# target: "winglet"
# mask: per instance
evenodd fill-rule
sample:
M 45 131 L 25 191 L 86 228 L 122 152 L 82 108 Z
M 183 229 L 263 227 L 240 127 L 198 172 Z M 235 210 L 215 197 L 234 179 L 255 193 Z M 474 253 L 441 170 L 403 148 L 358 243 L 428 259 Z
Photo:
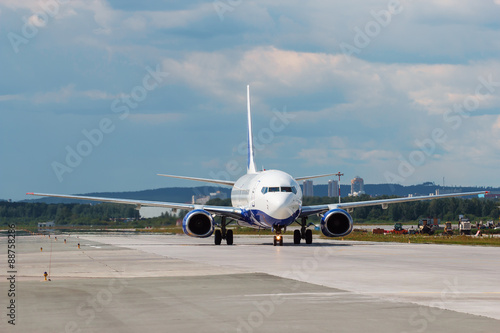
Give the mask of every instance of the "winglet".
M 248 158 L 247 173 L 256 173 L 256 168 L 254 160 L 254 148 L 253 144 L 252 123 L 250 107 L 250 87 L 251 86 L 247 85 L 247 105 L 248 127 Z

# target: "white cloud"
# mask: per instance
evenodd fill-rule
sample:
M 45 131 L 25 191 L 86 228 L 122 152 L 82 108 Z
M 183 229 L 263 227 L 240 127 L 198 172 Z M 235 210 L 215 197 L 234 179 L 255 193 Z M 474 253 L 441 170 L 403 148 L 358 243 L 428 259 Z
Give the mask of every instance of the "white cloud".
M 496 130 L 500 130 L 500 115 L 496 120 L 493 125 L 493 129 Z
M 202 52 L 193 52 L 182 60 L 167 59 L 163 60 L 163 68 L 192 87 L 222 99 L 239 98 L 238 102 L 242 103 L 240 91 L 246 82 L 251 83 L 253 90 L 263 91 L 266 96 L 292 96 L 297 93 L 305 96 L 314 92 L 324 92 L 323 98 L 328 101 L 328 91 L 341 92 L 346 100 L 342 103 L 333 103 L 330 107 L 319 110 L 302 110 L 303 121 L 316 121 L 327 114 L 355 108 L 362 114 L 371 118 L 375 116 L 369 114 L 369 109 L 376 106 L 394 108 L 393 104 L 399 108 L 413 105 L 415 111 L 422 110 L 429 114 L 444 114 L 455 104 L 474 99 L 478 101 L 480 110 L 500 106 L 500 91 L 492 94 L 483 89 L 479 100 L 475 93 L 477 86 L 481 84 L 480 77 L 486 77 L 490 73 L 497 73 L 500 78 L 500 61 L 475 62 L 464 65 L 402 64 L 388 65 L 368 62 L 357 59 L 349 63 L 340 55 L 282 50 L 272 47 L 259 47 L 241 53 L 227 52 L 208 53 Z M 315 116 L 309 111 L 322 111 Z M 400 105 L 406 100 L 408 105 Z
M 299 151 L 298 156 L 299 158 L 305 160 L 303 161 L 308 161 L 308 164 L 321 165 L 325 165 L 329 164 L 330 159 L 329 156 L 328 151 L 324 149 L 314 148 L 310 148 L 308 149 L 303 149 Z
M 47 92 L 43 93 L 38 93 L 33 97 L 33 101 L 35 104 L 50 103 L 64 103 L 69 101 L 69 99 L 75 95 L 75 84 L 70 84 L 63 87 L 56 91 Z
M 22 99 L 22 96 L 18 94 L 14 94 L 16 95 L 0 95 L 0 102 L 7 101 L 15 100 L 19 100 Z
M 114 99 L 120 97 L 117 95 L 113 95 L 101 90 L 86 90 L 88 91 L 83 91 L 78 93 L 78 94 L 89 98 L 93 100 L 109 100 Z
M 221 160 L 218 158 L 216 158 L 211 160 L 205 161 L 206 160 L 201 161 L 201 166 L 204 168 L 208 168 L 213 169 L 217 168 L 220 169 L 223 164 Z
M 36 27 L 44 27 L 47 25 L 48 21 L 48 17 L 45 18 L 38 14 L 34 14 L 28 18 L 28 23 Z
M 60 103 L 66 103 L 76 98 L 87 98 L 91 100 L 112 100 L 123 95 L 120 94 L 114 95 L 104 91 L 98 90 L 90 90 L 80 91 L 76 89 L 76 85 L 72 83 L 62 87 L 54 91 L 42 92 L 36 93 L 33 97 L 33 101 L 35 104 Z

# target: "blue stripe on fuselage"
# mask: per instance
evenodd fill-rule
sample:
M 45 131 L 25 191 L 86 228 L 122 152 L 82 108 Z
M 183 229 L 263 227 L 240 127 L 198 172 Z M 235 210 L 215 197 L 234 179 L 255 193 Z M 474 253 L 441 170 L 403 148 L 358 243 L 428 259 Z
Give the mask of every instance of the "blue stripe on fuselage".
M 262 211 L 258 210 L 250 210 L 252 217 L 257 223 L 254 224 L 259 225 L 264 225 L 268 227 L 271 227 L 276 225 L 283 226 L 287 226 L 293 223 L 301 212 L 298 210 L 291 216 L 285 219 L 277 219 L 269 215 Z

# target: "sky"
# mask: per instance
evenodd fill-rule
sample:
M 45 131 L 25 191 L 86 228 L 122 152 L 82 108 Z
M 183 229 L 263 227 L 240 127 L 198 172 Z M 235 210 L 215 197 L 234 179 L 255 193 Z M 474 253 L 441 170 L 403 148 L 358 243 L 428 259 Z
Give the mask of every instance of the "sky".
M 179 0 L 161 1 L 0 0 L 0 199 L 24 200 L 27 192 L 72 194 L 108 191 L 130 191 L 167 187 L 201 185 L 193 182 L 158 177 L 158 173 L 235 180 L 246 172 L 246 85 L 250 85 L 257 168 L 282 170 L 296 177 L 341 172 L 343 185 L 358 175 L 367 183 L 394 183 L 408 185 L 431 181 L 449 186 L 500 186 L 500 0 L 467 1 L 463 0 L 419 0 L 299 1 L 289 0 L 263 1 L 237 0 L 196 1 Z M 327 177 L 314 183 L 327 183 Z

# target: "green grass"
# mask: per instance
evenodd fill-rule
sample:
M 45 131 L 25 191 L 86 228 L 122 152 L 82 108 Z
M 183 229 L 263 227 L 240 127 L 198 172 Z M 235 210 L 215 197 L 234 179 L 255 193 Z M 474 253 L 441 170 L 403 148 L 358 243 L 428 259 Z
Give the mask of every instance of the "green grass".
M 500 238 L 487 235 L 481 237 L 463 236 L 456 235 L 452 236 L 434 235 L 430 236 L 426 235 L 402 235 L 384 234 L 386 235 L 373 234 L 368 232 L 355 231 L 348 236 L 343 238 L 344 240 L 357 241 L 384 242 L 410 243 L 429 244 L 443 244 L 466 245 L 496 246 L 500 246 Z M 322 239 L 327 237 L 321 236 Z

